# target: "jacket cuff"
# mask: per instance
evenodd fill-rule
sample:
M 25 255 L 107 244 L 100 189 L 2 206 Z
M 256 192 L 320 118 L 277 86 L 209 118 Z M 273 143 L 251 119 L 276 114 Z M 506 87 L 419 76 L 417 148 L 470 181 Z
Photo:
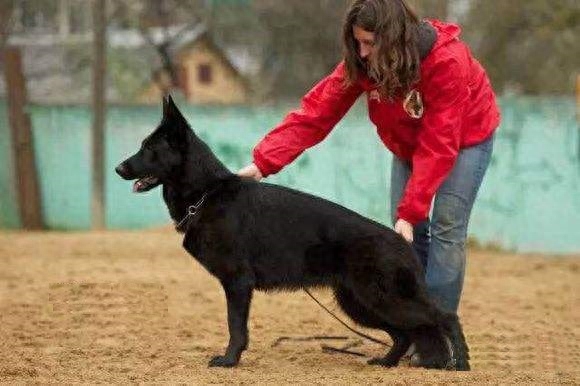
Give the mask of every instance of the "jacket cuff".
M 408 222 L 414 226 L 418 224 L 427 220 L 429 216 L 414 214 L 406 210 L 402 209 L 398 209 L 397 212 L 396 219 L 402 219 Z
M 260 171 L 260 172 L 264 178 L 270 175 L 279 172 L 280 168 L 270 162 L 264 157 L 255 149 L 253 152 L 253 161 Z

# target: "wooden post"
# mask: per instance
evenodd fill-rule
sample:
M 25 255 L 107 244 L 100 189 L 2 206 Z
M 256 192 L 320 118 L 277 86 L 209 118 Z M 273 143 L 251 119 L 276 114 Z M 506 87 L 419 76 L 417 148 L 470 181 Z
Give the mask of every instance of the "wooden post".
M 576 76 L 576 118 L 578 121 L 579 124 L 580 122 L 580 74 L 579 74 L 577 75 Z
M 3 57 L 5 78 L 8 100 L 8 111 L 15 170 L 14 175 L 17 180 L 17 192 L 19 211 L 22 228 L 32 230 L 43 228 L 41 197 L 39 189 L 30 119 L 26 111 L 27 99 L 26 81 L 23 73 L 20 49 L 16 47 L 5 47 L 0 53 Z
M 93 0 L 93 26 L 94 36 L 93 59 L 93 101 L 92 105 L 93 115 L 92 142 L 92 228 L 96 230 L 105 228 L 105 189 L 104 170 L 105 166 L 104 147 L 104 136 L 106 116 L 106 26 L 105 18 L 106 10 L 106 0 Z
M 578 157 L 578 172 L 580 172 L 580 74 L 576 74 L 576 121 L 578 124 L 578 133 L 576 133 L 577 143 L 576 153 Z

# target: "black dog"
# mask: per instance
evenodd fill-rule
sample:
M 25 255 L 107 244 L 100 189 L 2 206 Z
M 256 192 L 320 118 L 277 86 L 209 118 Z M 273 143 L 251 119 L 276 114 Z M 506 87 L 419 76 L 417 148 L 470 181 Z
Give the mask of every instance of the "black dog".
M 428 297 L 420 264 L 406 241 L 392 230 L 331 202 L 284 187 L 258 182 L 232 174 L 213 154 L 206 144 L 196 136 L 169 96 L 163 99 L 163 121 L 152 134 L 144 140 L 140 150 L 117 167 L 116 172 L 126 180 L 138 179 L 134 184 L 134 191 L 143 192 L 163 184 L 163 197 L 179 230 L 185 233 L 183 247 L 222 283 L 227 301 L 227 314 L 230 338 L 225 355 L 213 357 L 209 366 L 235 366 L 248 344 L 247 320 L 253 290 L 287 289 L 294 290 L 315 286 L 331 286 L 340 306 L 357 324 L 386 331 L 395 343 L 385 357 L 373 359 L 368 363 L 394 367 L 413 341 L 420 359 L 417 365 L 429 368 L 454 368 L 458 370 L 469 370 L 468 350 L 457 316 L 441 312 Z

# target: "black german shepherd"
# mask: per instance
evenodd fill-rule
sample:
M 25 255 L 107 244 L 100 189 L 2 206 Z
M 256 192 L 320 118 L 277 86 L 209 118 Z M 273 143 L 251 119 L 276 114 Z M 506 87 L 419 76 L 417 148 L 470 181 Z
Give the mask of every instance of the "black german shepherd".
M 395 342 L 385 357 L 372 359 L 368 363 L 386 366 L 396 366 L 412 342 L 421 358 L 415 365 L 431 368 L 469 369 L 468 350 L 457 315 L 442 313 L 428 297 L 421 266 L 408 243 L 394 231 L 329 201 L 294 190 L 237 176 L 229 171 L 214 155 L 205 143 L 196 136 L 170 97 L 163 99 L 163 119 L 155 131 L 143 141 L 140 150 L 117 167 L 116 172 L 126 180 L 135 180 L 133 191 L 141 193 L 163 184 L 163 197 L 178 230 L 184 233 L 183 247 L 222 283 L 227 301 L 227 314 L 230 338 L 225 355 L 212 358 L 209 366 L 236 366 L 248 344 L 247 320 L 253 291 L 277 289 L 289 290 L 325 286 L 332 288 L 338 303 L 347 315 L 360 325 L 386 331 Z

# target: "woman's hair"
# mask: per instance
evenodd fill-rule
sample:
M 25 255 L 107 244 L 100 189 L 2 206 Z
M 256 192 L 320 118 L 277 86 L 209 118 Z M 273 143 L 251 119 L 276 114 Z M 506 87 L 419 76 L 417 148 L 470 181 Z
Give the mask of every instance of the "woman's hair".
M 381 96 L 392 99 L 396 96 L 404 95 L 411 90 L 413 83 L 419 79 L 420 59 L 418 45 L 418 29 L 420 21 L 416 13 L 406 4 L 405 0 L 354 0 L 347 13 L 343 28 L 343 38 L 346 73 L 346 84 L 349 85 L 355 82 L 361 73 L 365 73 L 375 82 Z M 370 56 L 366 62 L 360 57 L 358 43 L 354 36 L 353 29 L 354 25 L 374 34 L 375 38 L 374 54 Z

